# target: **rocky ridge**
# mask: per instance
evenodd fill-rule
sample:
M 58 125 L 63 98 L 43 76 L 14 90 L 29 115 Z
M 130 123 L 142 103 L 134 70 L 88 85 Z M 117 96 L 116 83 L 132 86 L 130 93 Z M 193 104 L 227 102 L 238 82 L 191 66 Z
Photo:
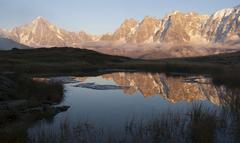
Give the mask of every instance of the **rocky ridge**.
M 38 17 L 30 23 L 7 30 L 0 29 L 0 38 L 7 38 L 19 43 L 32 47 L 75 47 L 82 48 L 82 43 L 90 41 L 105 41 L 129 43 L 170 43 L 174 44 L 185 43 L 195 43 L 199 44 L 208 43 L 223 43 L 238 44 L 240 40 L 240 6 L 236 6 L 236 7 L 219 10 L 210 16 L 198 14 L 194 12 L 185 13 L 177 11 L 168 14 L 161 19 L 153 17 L 147 16 L 142 20 L 140 21 L 133 19 L 126 19 L 114 33 L 108 33 L 96 36 L 89 34 L 83 31 L 79 32 L 71 32 L 58 27 L 52 24 L 42 17 Z

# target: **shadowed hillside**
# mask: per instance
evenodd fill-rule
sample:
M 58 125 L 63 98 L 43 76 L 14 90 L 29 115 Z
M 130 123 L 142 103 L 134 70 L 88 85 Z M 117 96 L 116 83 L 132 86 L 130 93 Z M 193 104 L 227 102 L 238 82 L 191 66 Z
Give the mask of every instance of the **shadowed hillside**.
M 108 65 L 122 63 L 130 60 L 129 58 L 113 56 L 101 54 L 93 51 L 80 49 L 70 48 L 49 48 L 51 49 L 43 48 L 38 49 L 17 50 L 5 51 L 0 51 L 0 70 L 6 72 L 22 72 L 32 74 L 54 73 L 57 74 L 78 72 L 81 73 L 89 70 L 91 71 L 95 69 L 107 67 L 112 67 Z
M 240 59 L 240 52 L 231 53 L 208 56 L 189 58 L 179 58 L 156 60 L 148 60 L 132 59 L 124 57 L 114 56 L 107 55 L 88 50 L 83 49 L 69 48 L 52 48 L 48 49 L 44 48 L 38 49 L 31 49 L 4 51 L 0 51 L 0 71 L 4 73 L 12 72 L 25 73 L 32 75 L 81 75 L 100 74 L 109 72 L 124 71 L 156 72 L 174 73 L 181 74 L 209 74 L 223 82 L 222 80 L 228 80 L 233 83 L 238 82 L 240 78 L 237 73 L 240 72 L 240 67 L 239 63 Z

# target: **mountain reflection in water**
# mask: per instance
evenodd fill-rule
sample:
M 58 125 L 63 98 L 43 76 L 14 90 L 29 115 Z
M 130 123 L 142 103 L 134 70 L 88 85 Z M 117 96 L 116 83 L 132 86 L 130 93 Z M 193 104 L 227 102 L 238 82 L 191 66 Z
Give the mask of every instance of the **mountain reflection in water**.
M 109 132 L 118 136 L 123 135 L 127 123 L 131 123 L 131 121 L 142 121 L 146 123 L 155 118 L 159 118 L 176 113 L 182 118 L 189 118 L 189 111 L 192 111 L 194 105 L 199 105 L 208 111 L 221 111 L 222 107 L 232 103 L 229 95 L 240 94 L 238 89 L 233 92 L 232 90 L 223 86 L 217 86 L 213 84 L 210 77 L 202 76 L 192 76 L 188 77 L 166 76 L 166 74 L 160 73 L 130 73 L 120 72 L 118 73 L 114 73 L 102 75 L 95 77 L 58 77 L 46 79 L 42 78 L 35 79 L 40 80 L 51 80 L 62 81 L 65 86 L 65 97 L 60 105 L 72 106 L 67 111 L 57 115 L 51 120 L 41 120 L 31 127 L 28 131 L 30 139 L 34 140 L 38 137 L 41 137 L 41 133 L 51 134 L 49 131 L 56 133 L 57 138 L 61 133 L 59 129 L 63 128 L 61 122 L 64 126 L 67 119 L 68 126 L 73 127 L 84 124 L 89 123 L 93 124 L 95 128 L 100 129 L 107 133 Z
M 127 73 L 121 72 L 119 73 L 115 73 L 107 74 L 100 76 L 104 79 L 114 81 L 118 86 L 122 86 L 125 88 L 121 88 L 126 95 L 133 95 L 138 91 L 145 97 L 156 96 L 160 96 L 166 100 L 170 102 L 175 103 L 180 101 L 184 101 L 191 102 L 197 100 L 203 100 L 201 101 L 208 100 L 214 104 L 219 105 L 221 101 L 219 98 L 226 94 L 226 88 L 223 86 L 216 86 L 212 83 L 210 78 L 202 76 L 182 77 L 176 77 L 166 76 L 165 74 L 153 73 Z M 77 77 L 74 79 L 82 81 L 86 80 L 87 78 Z M 105 85 L 108 86 L 110 85 Z

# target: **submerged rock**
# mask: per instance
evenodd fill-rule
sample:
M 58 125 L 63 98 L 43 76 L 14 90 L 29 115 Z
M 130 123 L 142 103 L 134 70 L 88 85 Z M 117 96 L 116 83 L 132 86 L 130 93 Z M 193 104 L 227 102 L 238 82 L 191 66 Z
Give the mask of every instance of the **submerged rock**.
M 75 83 L 80 82 L 73 77 L 69 76 L 61 76 L 59 77 L 53 77 L 49 78 L 37 77 L 31 78 L 34 80 L 39 81 L 43 81 L 50 82 L 48 81 L 54 82 L 58 82 L 66 84 L 71 83 Z
M 61 112 L 67 111 L 70 107 L 71 106 L 57 106 L 43 105 L 45 106 L 35 107 L 37 108 L 32 108 L 25 110 L 25 113 L 37 113 L 35 112 L 43 113 L 48 112 L 50 111 L 53 115 L 57 114 Z
M 70 107 L 71 106 L 57 106 L 59 107 L 54 107 L 55 111 L 55 113 L 58 113 L 67 111 Z
M 81 84 L 74 85 L 74 87 L 89 88 L 89 89 L 102 90 L 116 90 L 121 89 L 128 88 L 128 86 L 124 86 L 112 85 L 100 85 L 93 83 L 79 83 Z

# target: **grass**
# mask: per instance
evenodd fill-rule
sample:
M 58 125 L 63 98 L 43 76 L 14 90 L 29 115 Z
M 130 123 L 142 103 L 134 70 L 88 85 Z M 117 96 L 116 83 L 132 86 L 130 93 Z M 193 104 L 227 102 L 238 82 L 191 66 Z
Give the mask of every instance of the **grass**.
M 163 72 L 168 73 L 197 74 L 206 74 L 213 77 L 213 82 L 219 85 L 223 84 L 233 87 L 239 87 L 240 83 L 240 52 L 201 57 L 154 60 L 145 60 L 133 59 L 122 57 L 106 55 L 87 50 L 68 48 L 57 48 L 43 49 L 14 50 L 8 51 L 0 51 L 0 90 L 0 101 L 25 99 L 32 102 L 26 106 L 34 106 L 48 102 L 60 102 L 64 94 L 64 89 L 62 83 L 32 80 L 31 76 L 40 75 L 50 76 L 55 75 L 94 75 L 115 71 L 130 70 L 144 72 Z M 126 134 L 122 136 L 113 135 L 95 127 L 89 123 L 83 122 L 74 127 L 67 122 L 62 123 L 59 129 L 60 135 L 55 133 L 55 130 L 51 129 L 47 132 L 41 132 L 30 138 L 30 142 L 38 143 L 43 142 L 75 142 L 71 139 L 84 143 L 93 142 L 132 142 L 136 143 L 151 142 L 195 142 L 199 143 L 212 142 L 219 142 L 218 138 L 227 134 L 232 142 L 236 142 L 240 134 L 240 97 L 237 91 L 232 91 L 228 96 L 222 97 L 223 109 L 221 114 L 199 105 L 194 105 L 190 111 L 186 112 L 174 112 L 170 111 L 148 122 L 132 120 L 127 123 L 125 129 Z M 16 130 L 8 131 L 1 128 L 0 133 L 0 137 L 1 141 L 12 142 L 26 142 L 26 132 Z M 13 121 L 19 118 L 18 109 L 16 109 L 0 112 L 0 124 Z M 51 110 L 47 111 L 45 115 L 34 115 L 34 118 L 51 115 Z M 11 138 L 10 132 L 12 132 L 15 139 Z
M 226 113 L 228 117 L 228 120 L 230 120 L 230 132 L 232 132 L 235 140 L 239 140 L 240 134 L 240 98 L 239 89 L 236 88 L 236 89 L 230 91 L 230 93 L 228 90 L 228 95 L 224 97 L 223 97 L 222 101 L 224 105 L 223 104 L 223 108 Z
M 200 105 L 194 105 L 191 112 L 190 113 L 190 122 L 189 124 L 191 141 L 197 143 L 210 143 L 214 142 L 216 133 L 217 123 L 217 117 L 215 112 L 210 110 L 210 109 L 202 107 L 201 103 Z
M 63 84 L 58 82 L 44 81 L 40 81 L 34 80 L 31 78 L 21 75 L 12 74 L 6 76 L 0 75 L 2 84 L 0 86 L 1 89 L 0 94 L 0 101 L 4 102 L 9 103 L 8 107 L 5 108 L 7 109 L 0 109 L 0 125 L 10 122 L 18 120 L 21 112 L 29 108 L 42 106 L 41 105 L 46 103 L 51 105 L 53 103 L 58 103 L 63 100 L 64 93 L 64 89 Z M 40 115 L 34 115 L 35 117 L 33 118 L 37 118 L 40 116 L 47 116 L 48 113 L 51 113 L 51 111 L 48 111 L 46 107 L 46 112 Z M 13 105 L 9 104 L 11 102 Z
M 224 84 L 226 83 L 230 86 L 238 86 L 240 82 L 240 75 L 238 74 L 240 71 L 240 52 L 221 54 L 217 55 L 200 57 L 188 58 L 178 58 L 155 60 L 150 60 L 132 59 L 124 57 L 107 55 L 88 50 L 73 48 L 42 48 L 38 49 L 13 50 L 7 51 L 0 51 L 0 73 L 7 73 L 11 72 L 22 73 L 34 76 L 37 75 L 49 76 L 56 75 L 96 75 L 114 71 L 119 71 L 130 70 L 142 72 L 159 72 L 172 73 L 195 74 L 195 75 L 202 74 L 208 74 L 212 76 L 217 84 Z
M 49 74 L 53 73 L 56 74 L 80 72 L 83 70 L 94 69 L 101 67 L 106 67 L 112 63 L 118 63 L 130 59 L 128 58 L 119 57 L 113 56 L 109 56 L 92 51 L 70 48 L 55 48 L 47 49 L 43 48 L 41 49 L 15 50 L 7 51 L 0 51 L 0 71 L 12 71 L 20 73 L 37 74 Z
M 101 143 L 144 143 L 146 142 L 153 143 L 157 142 L 162 143 L 204 143 L 227 142 L 238 142 L 240 129 L 239 110 L 239 97 L 234 97 L 234 93 L 226 97 L 222 98 L 223 105 L 221 110 L 216 111 L 203 106 L 202 104 L 193 104 L 189 110 L 185 111 L 171 111 L 169 110 L 152 119 L 147 121 L 135 119 L 133 118 L 126 123 L 121 133 L 116 134 L 93 125 L 96 125 L 87 121 L 80 121 L 76 124 L 72 124 L 67 120 L 60 122 L 58 126 L 52 127 L 42 128 L 27 136 L 26 132 L 22 131 L 22 126 L 13 131 L 13 133 L 8 129 L 4 131 L 0 129 L 0 138 L 3 143 L 13 142 L 20 143 L 24 142 L 35 143 L 50 143 L 54 142 L 69 143 L 92 143 L 96 142 Z
M 15 74 L 11 74 L 6 76 L 2 76 L 2 82 L 6 85 L 2 85 L 1 89 L 5 92 L 0 92 L 0 101 L 9 100 L 17 100 L 22 99 L 34 101 L 49 102 L 55 102 L 57 103 L 61 101 L 63 97 L 64 93 L 64 88 L 62 83 L 49 81 L 41 81 L 33 80 L 32 78 L 22 75 Z
M 52 117 L 55 113 L 54 109 L 49 106 L 44 106 L 46 103 L 50 105 L 54 103 L 59 103 L 63 98 L 64 92 L 64 88 L 62 83 L 47 81 L 40 81 L 34 80 L 28 76 L 16 74 L 0 74 L 0 99 L 1 103 L 0 108 L 0 142 L 5 143 L 23 143 L 27 142 L 27 129 L 31 124 L 33 122 L 39 119 L 47 118 Z M 45 107 L 44 111 L 40 111 L 34 112 L 28 111 L 28 109 L 37 108 L 41 107 Z M 6 104 L 6 107 L 2 106 Z
M 19 124 L 15 125 L 11 125 L 13 126 L 10 128 L 5 128 L 0 130 L 0 137 L 1 143 L 26 143 L 28 138 L 27 135 L 27 130 L 25 126 L 25 124 Z
M 168 111 L 151 120 L 147 121 L 133 119 L 128 121 L 125 126 L 125 130 L 124 130 L 119 134 L 110 133 L 106 130 L 97 128 L 93 123 L 85 122 L 81 122 L 76 125 L 71 125 L 69 121 L 66 120 L 60 124 L 59 128 L 55 128 L 36 131 L 38 132 L 30 137 L 30 143 L 49 142 L 57 142 L 61 141 L 65 143 L 74 142 L 87 143 L 91 142 L 106 143 L 110 142 L 119 143 L 123 142 L 126 143 L 143 143 L 147 142 L 152 143 L 204 143 L 227 142 L 238 142 L 238 132 L 233 125 L 235 125 L 238 121 L 232 119 L 232 123 L 226 126 L 222 126 L 222 122 L 230 122 L 227 119 L 226 114 L 222 114 L 221 111 L 217 112 L 208 108 L 204 107 L 200 104 L 194 104 L 191 109 L 190 109 L 185 112 Z M 231 129 L 230 136 L 227 129 Z M 232 139 L 232 136 L 237 137 Z M 61 132 L 55 132 L 56 130 Z M 229 110 L 230 114 L 232 112 Z

